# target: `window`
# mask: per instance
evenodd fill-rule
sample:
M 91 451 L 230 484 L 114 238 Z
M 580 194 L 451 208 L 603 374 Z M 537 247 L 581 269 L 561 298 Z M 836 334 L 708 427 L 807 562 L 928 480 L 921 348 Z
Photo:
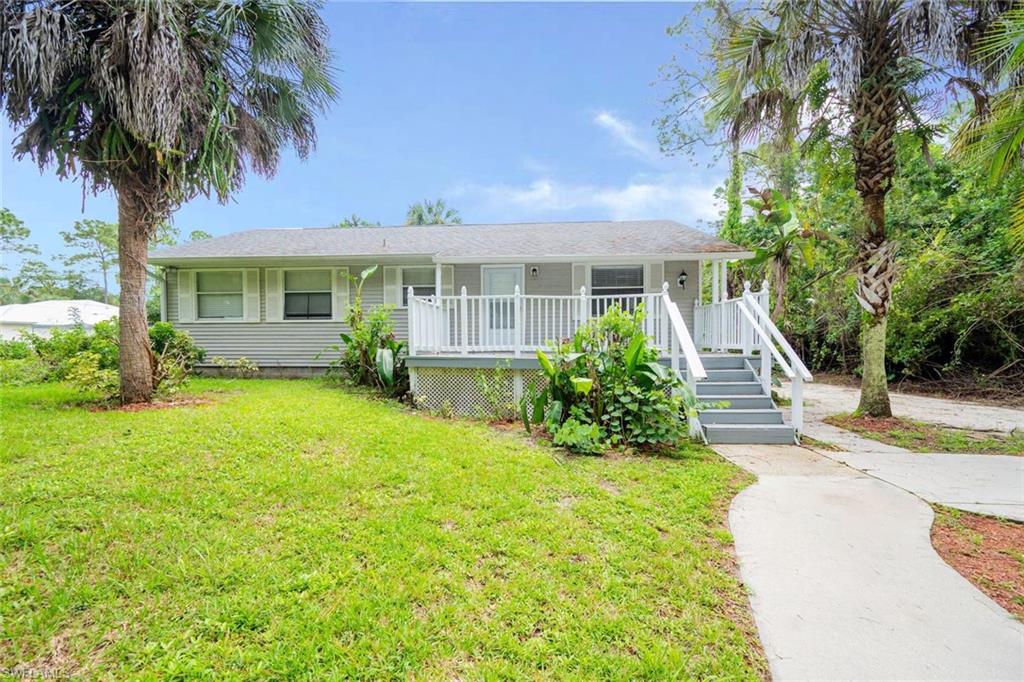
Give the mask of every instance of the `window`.
M 244 273 L 240 270 L 230 270 L 226 271 L 202 271 L 196 272 L 196 290 L 198 319 L 242 319 L 244 315 L 244 288 L 243 281 Z
M 623 266 L 591 266 L 591 294 L 596 297 L 611 297 L 620 296 L 621 298 L 594 299 L 591 312 L 596 315 L 603 314 L 611 304 L 617 303 L 625 310 L 633 310 L 638 302 L 638 298 L 627 298 L 627 296 L 644 294 L 644 265 L 625 265 Z
M 330 319 L 332 315 L 332 287 L 330 270 L 285 270 L 284 275 L 284 320 L 304 319 Z
M 401 275 L 402 307 L 408 307 L 409 286 L 413 288 L 414 295 L 418 297 L 433 296 L 436 294 L 435 270 L 433 267 L 406 267 L 401 269 Z

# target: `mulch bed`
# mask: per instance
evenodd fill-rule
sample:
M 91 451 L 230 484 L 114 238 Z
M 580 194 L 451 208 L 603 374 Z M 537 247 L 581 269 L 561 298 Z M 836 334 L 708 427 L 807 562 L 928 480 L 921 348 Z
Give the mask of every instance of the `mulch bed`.
M 211 404 L 215 401 L 204 398 L 181 397 L 165 401 L 155 401 L 147 403 L 139 403 L 124 405 L 115 404 L 103 405 L 96 405 L 89 408 L 90 411 L 95 412 L 111 411 L 120 412 L 137 412 L 166 409 L 181 407 Z
M 1024 524 L 936 506 L 936 518 L 931 531 L 932 544 L 945 561 L 982 591 L 1016 617 L 1024 621 Z

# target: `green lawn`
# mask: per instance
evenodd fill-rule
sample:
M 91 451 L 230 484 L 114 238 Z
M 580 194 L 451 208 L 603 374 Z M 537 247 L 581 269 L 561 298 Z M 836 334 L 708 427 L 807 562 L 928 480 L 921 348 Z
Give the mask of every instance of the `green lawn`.
M 675 458 L 571 457 L 475 422 L 434 419 L 311 381 L 196 380 L 189 391 L 211 398 L 211 404 L 136 412 L 92 411 L 71 404 L 74 394 L 61 386 L 3 387 L 0 498 L 0 669 L 20 664 L 94 677 L 523 679 L 596 677 L 620 679 L 765 678 L 767 668 L 756 645 L 742 588 L 731 573 L 730 538 L 723 521 L 729 500 L 748 480 L 708 450 L 693 448 Z

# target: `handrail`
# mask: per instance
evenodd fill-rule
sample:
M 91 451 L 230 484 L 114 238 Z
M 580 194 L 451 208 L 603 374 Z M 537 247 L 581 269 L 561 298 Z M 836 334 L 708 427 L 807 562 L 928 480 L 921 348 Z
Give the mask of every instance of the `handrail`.
M 748 321 L 757 334 L 761 337 L 764 346 L 766 346 L 781 368 L 786 376 L 791 379 L 795 376 L 793 369 L 785 360 L 771 341 L 771 337 L 758 323 L 748 308 L 747 302 L 743 301 L 738 306 L 741 313 Z
M 791 345 L 771 319 L 769 314 L 764 310 L 748 292 L 744 292 L 743 299 L 748 302 L 771 335 L 778 343 L 786 353 L 794 369 L 799 372 L 803 380 L 808 381 L 813 381 L 813 377 L 806 366 L 799 357 Z M 761 326 L 755 323 L 755 327 L 759 328 Z
M 671 300 L 667 292 L 663 291 L 662 296 L 662 302 L 666 310 L 675 335 L 686 361 L 688 376 L 695 380 L 707 379 L 707 373 L 699 356 L 697 349 L 675 302 Z

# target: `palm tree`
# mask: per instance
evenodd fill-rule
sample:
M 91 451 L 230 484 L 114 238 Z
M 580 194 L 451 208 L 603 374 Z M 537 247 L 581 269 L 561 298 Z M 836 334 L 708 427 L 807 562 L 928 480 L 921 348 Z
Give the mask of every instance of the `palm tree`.
M 410 205 L 406 218 L 406 225 L 427 225 L 450 224 L 461 224 L 462 220 L 457 210 L 447 206 L 443 198 L 433 202 L 427 200 Z
M 757 38 L 742 46 L 747 51 L 736 57 L 747 71 L 738 86 L 751 89 L 760 76 L 767 79 L 778 76 L 780 85 L 790 93 L 798 92 L 807 82 L 816 64 L 826 64 L 828 80 L 852 150 L 855 186 L 865 210 L 856 260 L 858 301 L 867 313 L 862 332 L 862 386 L 858 411 L 874 416 L 891 416 L 885 365 L 886 322 L 895 278 L 896 242 L 890 239 L 885 220 L 885 200 L 896 171 L 895 135 L 899 126 L 920 130 L 923 126 L 918 108 L 925 99 L 919 92 L 951 68 L 967 74 L 974 70 L 972 54 L 978 36 L 1010 3 L 937 3 L 918 0 L 775 0 L 762 12 L 745 19 L 744 30 Z M 767 128 L 777 129 L 787 121 L 768 121 Z
M 120 367 L 121 401 L 128 403 L 150 400 L 153 388 L 153 359 L 148 340 L 145 308 L 147 243 L 158 227 L 181 204 L 201 194 L 225 201 L 243 184 L 247 167 L 266 177 L 274 174 L 282 147 L 291 146 L 304 158 L 315 146 L 314 118 L 334 96 L 326 29 L 315 2 L 266 0 L 227 2 L 212 0 L 95 2 L 87 0 L 5 0 L 0 15 L 0 97 L 10 123 L 19 130 L 13 147 L 16 157 L 30 156 L 43 168 L 54 164 L 59 178 L 76 178 L 95 192 L 113 189 L 118 201 L 118 247 L 121 270 L 120 325 Z
M 341 220 L 336 226 L 340 228 L 367 227 L 380 226 L 380 222 L 372 222 L 357 215 L 354 212 L 352 215 Z
M 978 42 L 976 56 L 982 68 L 993 65 L 998 69 L 993 82 L 1003 88 L 990 96 L 980 84 L 958 79 L 957 84 L 962 85 L 974 95 L 974 111 L 956 134 L 952 149 L 953 153 L 984 169 L 992 183 L 999 183 L 1024 162 L 1024 90 L 1020 76 L 1024 68 L 1024 8 L 1018 7 L 1005 13 Z M 1024 254 L 1024 193 L 1015 200 L 1009 236 L 1011 245 L 1018 253 Z

